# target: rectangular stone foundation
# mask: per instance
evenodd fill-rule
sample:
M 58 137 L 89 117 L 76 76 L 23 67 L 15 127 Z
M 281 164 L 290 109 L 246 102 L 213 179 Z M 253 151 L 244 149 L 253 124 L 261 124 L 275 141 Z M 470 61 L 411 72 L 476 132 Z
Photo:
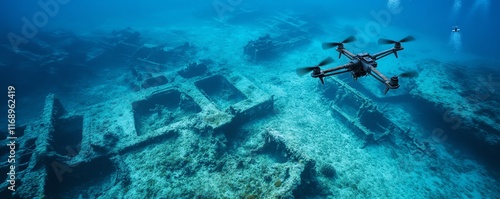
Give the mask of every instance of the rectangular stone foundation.
M 216 75 L 200 80 L 195 83 L 198 89 L 203 92 L 206 97 L 216 104 L 216 105 L 220 110 L 224 110 L 232 105 L 241 101 L 247 99 L 239 90 L 224 77 L 220 75 Z
M 192 97 L 176 90 L 168 90 L 162 92 L 153 94 L 145 99 L 134 103 L 133 107 L 135 124 L 137 135 L 142 135 L 154 130 L 182 120 L 201 111 L 200 106 L 193 101 Z
M 17 194 L 24 198 L 32 198 L 36 196 L 57 197 L 68 196 L 74 198 L 80 197 L 79 192 L 83 193 L 82 197 L 93 197 L 96 189 L 105 192 L 112 184 L 116 184 L 118 176 L 121 168 L 117 163 L 121 161 L 120 156 L 134 152 L 169 141 L 173 142 L 187 131 L 202 135 L 213 133 L 228 127 L 236 127 L 248 121 L 265 115 L 273 111 L 273 97 L 264 92 L 243 76 L 237 74 L 221 75 L 207 77 L 193 78 L 186 82 L 161 85 L 142 92 L 142 95 L 133 94 L 77 110 L 66 111 L 57 97 L 51 94 L 47 96 L 43 114 L 40 120 L 29 124 L 26 128 L 26 148 L 33 151 L 27 151 L 27 157 L 23 157 L 23 169 L 28 173 L 19 184 L 23 184 Z M 97 165 L 103 169 L 101 173 L 95 173 L 85 168 Z M 96 187 L 91 183 L 92 179 L 99 180 L 105 187 Z M 292 181 L 285 181 L 283 187 L 288 184 L 295 186 L 297 178 Z M 62 176 L 64 185 L 60 182 Z
M 358 91 L 349 86 L 340 80 L 334 78 L 330 78 L 334 81 L 329 81 L 326 86 L 325 93 L 332 101 L 330 106 L 334 112 L 334 116 L 338 116 L 347 123 L 353 126 L 367 142 L 378 142 L 384 139 L 398 127 L 388 120 L 385 116 L 371 100 L 363 95 Z

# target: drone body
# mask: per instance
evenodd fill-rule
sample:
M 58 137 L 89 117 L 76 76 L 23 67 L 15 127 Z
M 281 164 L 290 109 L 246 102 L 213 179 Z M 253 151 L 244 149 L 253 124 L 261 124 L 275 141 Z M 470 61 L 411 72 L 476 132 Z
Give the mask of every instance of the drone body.
M 322 47 L 324 50 L 335 47 L 337 52 L 339 52 L 339 58 L 343 55 L 350 59 L 349 63 L 325 70 L 321 70 L 320 66 L 326 65 L 334 61 L 332 58 L 327 58 L 316 66 L 303 68 L 297 70 L 297 74 L 303 74 L 312 71 L 311 76 L 314 78 L 319 78 L 324 85 L 323 78 L 329 76 L 350 72 L 354 80 L 360 77 L 370 75 L 382 83 L 386 86 L 384 93 L 385 95 L 389 89 L 395 89 L 399 88 L 399 78 L 395 75 L 389 79 L 376 69 L 378 65 L 376 61 L 393 53 L 398 58 L 397 52 L 404 49 L 401 45 L 401 43 L 415 40 L 415 37 L 409 36 L 399 41 L 396 41 L 384 39 L 379 39 L 379 44 L 394 44 L 394 47 L 372 55 L 367 53 L 360 53 L 356 55 L 352 53 L 344 48 L 344 43 L 348 43 L 357 40 L 352 36 L 341 42 L 337 43 L 338 42 L 323 43 Z M 412 72 L 410 73 L 403 73 L 401 77 L 410 77 L 416 75 Z

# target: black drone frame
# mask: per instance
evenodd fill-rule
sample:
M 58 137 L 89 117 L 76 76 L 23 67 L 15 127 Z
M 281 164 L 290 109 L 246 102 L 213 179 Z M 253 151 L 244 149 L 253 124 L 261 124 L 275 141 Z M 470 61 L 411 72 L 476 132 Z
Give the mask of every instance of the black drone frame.
M 408 36 L 399 41 L 395 41 L 386 39 L 379 39 L 379 44 L 394 44 L 394 47 L 372 55 L 365 53 L 360 53 L 356 55 L 345 49 L 344 44 L 351 42 L 356 41 L 355 37 L 351 36 L 340 42 L 331 42 L 323 43 L 322 47 L 324 50 L 336 47 L 336 51 L 339 52 L 339 58 L 343 55 L 350 59 L 349 63 L 329 69 L 321 70 L 320 66 L 324 66 L 333 62 L 333 59 L 329 57 L 321 62 L 316 66 L 297 69 L 297 74 L 303 74 L 312 71 L 311 76 L 314 78 L 319 78 L 324 85 L 324 77 L 336 75 L 344 73 L 351 72 L 354 79 L 355 80 L 360 77 L 370 75 L 386 86 L 384 93 L 385 95 L 389 89 L 395 89 L 399 88 L 399 78 L 395 75 L 389 79 L 378 70 L 376 69 L 377 65 L 376 61 L 393 53 L 398 58 L 397 52 L 403 50 L 401 43 L 415 40 L 413 36 Z M 414 72 L 406 73 L 401 74 L 402 77 L 408 77 L 415 76 Z

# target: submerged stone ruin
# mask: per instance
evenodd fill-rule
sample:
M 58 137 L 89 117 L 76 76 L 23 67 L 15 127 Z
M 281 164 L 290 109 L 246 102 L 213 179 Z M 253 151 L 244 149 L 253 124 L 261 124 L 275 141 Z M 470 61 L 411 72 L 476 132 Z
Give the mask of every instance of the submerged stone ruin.
M 181 84 L 171 83 L 157 86 L 152 89 L 147 89 L 139 95 L 126 95 L 117 99 L 76 110 L 66 110 L 60 100 L 53 93 L 46 97 L 44 110 L 39 120 L 29 123 L 25 128 L 24 136 L 20 140 L 22 161 L 18 170 L 18 188 L 13 196 L 19 198 L 80 198 L 115 197 L 145 197 L 149 198 L 168 197 L 211 197 L 246 198 L 269 196 L 281 198 L 294 196 L 302 192 L 306 185 L 314 181 L 314 161 L 299 151 L 276 131 L 271 129 L 262 129 L 258 131 L 250 129 L 244 130 L 245 122 L 269 115 L 273 110 L 273 97 L 265 93 L 243 76 L 232 73 L 191 78 Z M 10 195 L 4 191 L 2 197 Z M 4 181 L 2 188 L 6 186 Z

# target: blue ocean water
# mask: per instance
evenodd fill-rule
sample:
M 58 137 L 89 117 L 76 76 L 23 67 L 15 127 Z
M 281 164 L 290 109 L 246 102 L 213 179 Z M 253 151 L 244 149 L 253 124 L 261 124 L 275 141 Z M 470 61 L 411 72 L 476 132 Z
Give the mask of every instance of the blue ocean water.
M 239 5 L 249 4 L 259 9 L 277 10 L 290 8 L 306 13 L 312 17 L 317 16 L 317 20 L 322 20 L 334 18 L 363 18 L 367 20 L 376 20 L 372 12 L 389 11 L 392 4 L 399 12 L 391 18 L 387 25 L 411 29 L 444 40 L 449 39 L 448 30 L 453 26 L 460 26 L 463 34 L 469 35 L 463 38 L 463 47 L 467 52 L 494 57 L 500 53 L 496 48 L 484 46 L 497 46 L 499 41 L 495 37 L 500 25 L 495 12 L 499 7 L 498 2 L 487 0 L 451 0 L 436 2 L 401 0 L 370 2 L 360 0 L 352 2 L 344 2 L 336 1 L 332 2 L 312 1 L 308 2 L 292 1 L 271 3 L 264 1 L 245 2 L 235 1 Z M 207 15 L 202 17 L 210 18 L 210 14 L 217 15 L 213 2 L 170 1 L 166 2 L 150 1 L 138 3 L 134 2 L 121 2 L 117 5 L 114 1 L 103 2 L 95 1 L 79 2 L 69 1 L 72 2 L 62 6 L 56 17 L 48 19 L 47 28 L 52 26 L 59 27 L 71 27 L 75 29 L 90 29 L 104 23 L 108 20 L 131 23 L 164 25 L 170 22 L 177 22 L 190 19 L 193 10 L 205 10 Z M 2 32 L 20 32 L 22 24 L 21 17 L 31 18 L 37 12 L 41 10 L 40 6 L 35 2 L 25 2 L 3 1 L 2 6 Z M 233 6 L 229 5 L 227 13 L 231 12 Z
M 310 1 L 219 0 L 207 1 L 84 1 L 62 0 L 18 1 L 0 1 L 0 90 L 5 90 L 4 102 L 14 98 L 6 94 L 10 85 L 16 88 L 16 123 L 18 130 L 16 192 L 9 190 L 12 185 L 8 180 L 1 183 L 0 197 L 27 198 L 37 197 L 56 198 L 396 198 L 500 198 L 500 163 L 499 60 L 500 32 L 499 2 L 491 0 L 458 0 Z M 352 53 L 375 53 L 393 47 L 376 43 L 381 38 L 398 40 L 410 35 L 416 40 L 403 43 L 404 50 L 377 61 L 379 70 L 388 77 L 400 74 L 400 88 L 383 94 L 384 85 L 369 76 L 354 81 L 349 73 L 326 78 L 324 85 L 309 75 L 297 76 L 296 68 L 318 64 L 328 56 L 336 61 L 322 69 L 349 63 L 345 55 L 340 58 L 334 49 L 321 50 L 322 42 L 338 42 L 352 35 L 358 40 L 344 45 Z M 1 173 L 9 173 L 8 122 L 8 105 L 0 108 Z M 252 48 L 269 38 L 272 48 Z

